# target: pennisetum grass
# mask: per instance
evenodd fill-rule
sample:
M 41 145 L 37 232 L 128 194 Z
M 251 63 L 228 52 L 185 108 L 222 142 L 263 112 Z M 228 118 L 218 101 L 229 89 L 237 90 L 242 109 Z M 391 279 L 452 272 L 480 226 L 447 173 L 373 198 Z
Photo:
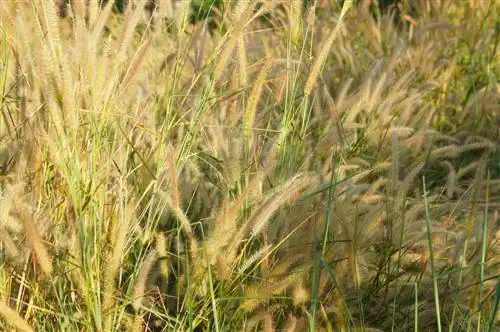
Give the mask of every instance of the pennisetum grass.
M 35 331 L 17 312 L 9 307 L 9 306 L 2 302 L 0 302 L 0 315 L 10 323 L 10 325 L 20 331 L 27 332 Z
M 444 330 L 498 331 L 498 262 L 499 118 L 495 108 L 500 99 L 498 76 L 498 26 L 495 1 L 321 1 L 89 1 L 0 1 L 0 330 L 187 331 L 329 331 Z

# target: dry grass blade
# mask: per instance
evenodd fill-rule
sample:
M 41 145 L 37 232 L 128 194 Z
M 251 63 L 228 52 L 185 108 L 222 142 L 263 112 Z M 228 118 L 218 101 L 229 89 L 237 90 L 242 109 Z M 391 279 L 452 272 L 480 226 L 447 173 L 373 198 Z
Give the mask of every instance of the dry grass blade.
M 495 288 L 500 187 L 499 140 L 500 115 L 496 110 L 500 93 L 496 72 L 497 21 L 492 3 L 477 6 L 474 1 L 362 0 L 326 1 L 279 0 L 195 1 L 150 0 L 60 1 L 0 1 L 0 261 L 0 322 L 4 330 L 256 331 L 355 330 L 435 330 L 437 315 L 450 331 L 465 326 L 497 330 Z M 447 300 L 432 306 L 438 294 Z

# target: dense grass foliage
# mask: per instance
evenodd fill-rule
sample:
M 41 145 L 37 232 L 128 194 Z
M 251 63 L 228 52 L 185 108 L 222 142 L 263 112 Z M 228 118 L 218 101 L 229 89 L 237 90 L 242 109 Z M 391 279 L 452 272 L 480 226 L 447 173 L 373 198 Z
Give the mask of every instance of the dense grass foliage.
M 396 10 L 377 10 L 377 1 L 295 1 L 220 1 L 208 10 L 202 1 L 158 1 L 154 8 L 144 1 L 129 0 L 121 13 L 113 8 L 114 2 L 70 1 L 62 16 L 60 1 L 0 1 L 0 325 L 2 330 L 45 331 L 498 331 L 500 241 L 500 102 L 499 65 L 500 9 L 495 1 L 449 0 L 396 1 Z

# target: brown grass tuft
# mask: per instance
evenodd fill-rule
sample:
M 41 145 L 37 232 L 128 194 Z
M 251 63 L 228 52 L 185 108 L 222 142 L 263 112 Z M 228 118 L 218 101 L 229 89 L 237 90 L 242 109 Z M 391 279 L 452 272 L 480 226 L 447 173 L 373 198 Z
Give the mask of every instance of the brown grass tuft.
M 248 105 L 243 117 L 243 125 L 247 139 L 250 137 L 253 129 L 255 118 L 255 114 L 257 107 L 262 91 L 263 86 L 267 78 L 268 74 L 272 67 L 272 61 L 266 61 L 263 65 L 257 77 L 251 93 L 249 98 Z
M 26 236 L 27 240 L 32 251 L 35 259 L 44 274 L 49 278 L 53 271 L 52 260 L 43 242 L 42 238 L 37 230 L 37 222 L 35 218 L 27 211 L 25 207 L 20 206 L 10 211 L 11 216 L 18 219 L 21 223 L 23 227 L 23 232 Z
M 307 175 L 298 175 L 288 181 L 279 188 L 277 192 L 267 197 L 262 204 L 262 208 L 255 211 L 248 219 L 247 223 L 251 228 L 251 235 L 253 237 L 260 233 L 266 226 L 273 213 L 285 203 L 290 200 L 297 197 L 297 194 L 302 190 L 314 183 L 315 178 Z
M 286 324 L 284 328 L 284 332 L 295 332 L 298 324 L 298 319 L 294 316 L 291 314 L 290 314 L 286 322 Z
M 128 203 L 126 207 L 121 207 L 117 214 L 120 214 L 113 219 L 115 220 L 109 220 L 116 226 L 110 231 L 115 237 L 111 243 L 112 247 L 110 258 L 104 272 L 103 293 L 103 311 L 107 313 L 104 330 L 107 331 L 111 330 L 113 322 L 112 309 L 115 304 L 113 300 L 116 288 L 116 279 L 119 274 L 120 263 L 124 257 L 124 253 L 128 234 L 130 230 L 131 221 L 134 219 L 134 215 L 135 205 L 133 201 Z M 122 196 L 122 200 L 126 200 L 126 198 Z
M 138 313 L 143 306 L 143 302 L 144 298 L 147 294 L 146 293 L 146 287 L 148 279 L 151 269 L 157 258 L 157 254 L 156 250 L 151 250 L 145 257 L 136 280 L 133 292 L 133 302 L 134 308 Z
M 11 325 L 17 330 L 25 332 L 34 332 L 35 330 L 14 310 L 2 302 L 0 302 L 0 315 Z

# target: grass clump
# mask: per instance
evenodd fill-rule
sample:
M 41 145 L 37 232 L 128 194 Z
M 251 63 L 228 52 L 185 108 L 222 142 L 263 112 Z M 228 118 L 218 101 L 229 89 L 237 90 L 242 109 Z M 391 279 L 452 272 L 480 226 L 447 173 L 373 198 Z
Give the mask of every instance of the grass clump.
M 370 7 L 370 1 L 307 1 L 240 1 L 224 2 L 127 1 L 118 12 L 113 2 L 69 2 L 62 16 L 60 1 L 0 2 L 0 284 L 0 325 L 4 330 L 181 331 L 329 331 L 498 330 L 500 159 L 499 155 L 498 8 L 494 1 L 399 1 L 394 10 L 386 10 L 387 0 Z

